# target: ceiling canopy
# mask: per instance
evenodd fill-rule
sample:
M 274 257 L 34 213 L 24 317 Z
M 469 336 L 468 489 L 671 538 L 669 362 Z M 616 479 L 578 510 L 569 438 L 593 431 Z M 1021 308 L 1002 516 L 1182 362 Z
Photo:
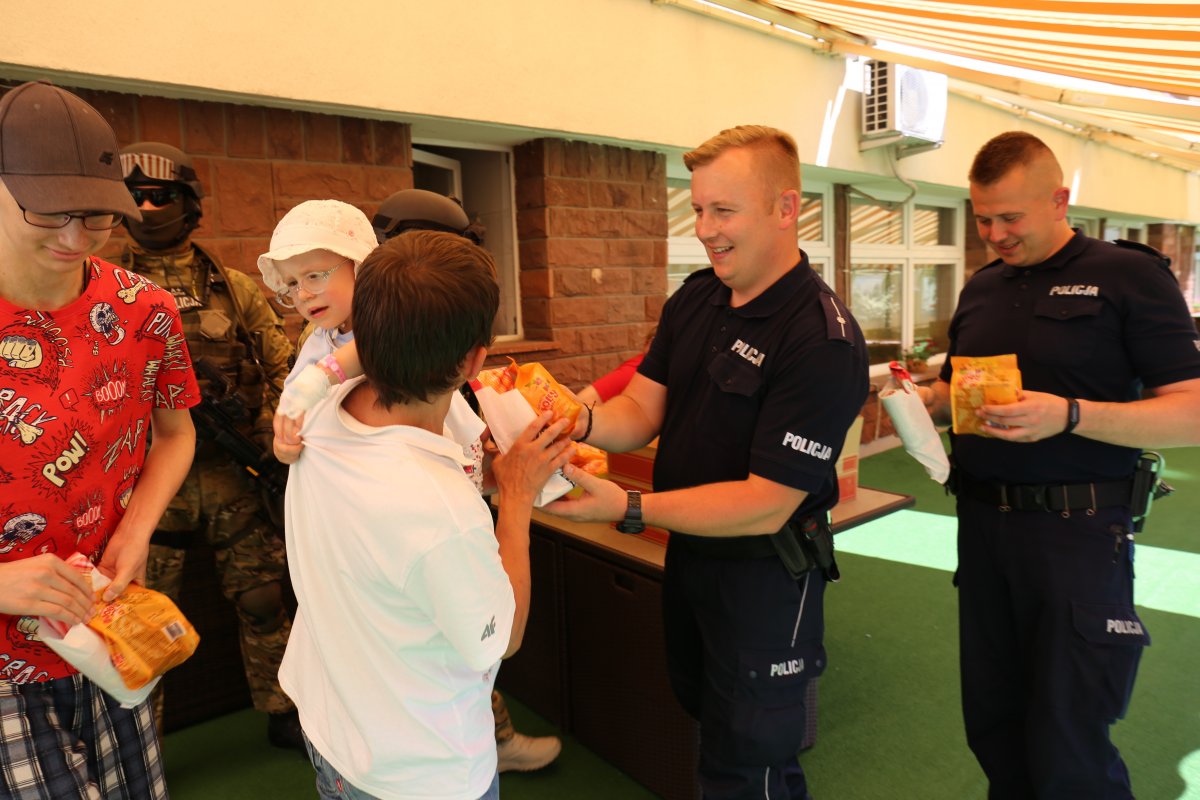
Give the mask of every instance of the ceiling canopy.
M 1108 0 L 1011 0 L 1001 3 L 984 0 L 707 0 L 653 0 L 686 7 L 790 38 L 813 49 L 892 61 L 948 74 L 951 91 L 1060 125 L 1075 132 L 1187 170 L 1200 171 L 1200 4 L 1175 2 L 1112 2 Z

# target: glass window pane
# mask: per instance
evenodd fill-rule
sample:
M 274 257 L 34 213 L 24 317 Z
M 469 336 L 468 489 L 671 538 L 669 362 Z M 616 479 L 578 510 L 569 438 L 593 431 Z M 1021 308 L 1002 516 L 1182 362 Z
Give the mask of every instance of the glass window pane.
M 955 264 L 914 264 L 913 269 L 913 337 L 914 345 L 927 342 L 927 356 L 945 352 L 948 344 L 948 329 L 956 300 L 954 292 Z
M 881 203 L 863 198 L 853 197 L 850 203 L 850 229 L 851 241 L 855 243 L 872 244 L 903 245 L 902 208 L 899 204 Z
M 689 275 L 694 272 L 710 266 L 706 263 L 677 264 L 673 263 L 667 265 L 667 295 L 669 296 L 680 287 Z
M 913 218 L 913 245 L 948 246 L 955 243 L 954 229 L 956 214 L 954 208 L 916 205 L 914 209 Z
M 824 240 L 824 194 L 803 192 L 798 222 L 798 238 L 801 242 L 808 241 L 815 242 Z
M 668 183 L 667 192 L 668 236 L 677 237 L 695 237 L 695 215 L 691 205 L 690 185 L 685 181 L 679 186 L 674 180 Z
M 903 269 L 901 264 L 865 263 L 851 265 L 848 302 L 851 311 L 862 329 L 867 342 L 869 359 L 872 364 L 898 359 L 901 351 L 901 286 Z

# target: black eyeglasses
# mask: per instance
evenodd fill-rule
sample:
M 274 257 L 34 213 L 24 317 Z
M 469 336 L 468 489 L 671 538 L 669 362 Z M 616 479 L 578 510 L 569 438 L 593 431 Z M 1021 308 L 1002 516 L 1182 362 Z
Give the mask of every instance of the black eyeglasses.
M 168 187 L 152 187 L 148 188 L 130 187 L 130 192 L 135 204 L 140 206 L 148 199 L 152 206 L 160 207 L 168 205 L 176 201 L 179 196 L 179 190 Z
M 73 213 L 68 212 L 50 213 L 33 212 L 21 207 L 26 222 L 37 227 L 49 229 L 58 229 L 66 227 L 72 219 L 80 219 L 85 229 L 95 231 L 112 230 L 121 224 L 124 218 L 123 214 L 107 212 L 95 212 Z

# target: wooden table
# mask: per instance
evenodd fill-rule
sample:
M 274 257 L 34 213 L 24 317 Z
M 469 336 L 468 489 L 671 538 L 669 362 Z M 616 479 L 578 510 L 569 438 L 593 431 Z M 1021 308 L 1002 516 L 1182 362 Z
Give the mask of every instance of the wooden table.
M 522 648 L 499 670 L 498 685 L 585 745 L 663 798 L 697 798 L 695 774 L 698 751 L 698 726 L 675 701 L 667 676 L 661 616 L 661 591 L 665 546 L 652 537 L 621 534 L 609 523 L 575 523 L 535 510 L 531 532 L 532 604 Z M 833 525 L 836 533 L 914 504 L 913 497 L 859 487 L 857 497 L 834 508 Z M 816 681 L 812 681 L 812 707 L 815 711 Z

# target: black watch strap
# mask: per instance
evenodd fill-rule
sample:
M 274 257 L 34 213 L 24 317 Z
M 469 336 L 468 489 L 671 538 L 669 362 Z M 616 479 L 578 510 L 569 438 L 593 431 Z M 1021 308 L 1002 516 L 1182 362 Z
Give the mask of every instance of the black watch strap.
M 644 532 L 645 526 L 643 521 L 641 504 L 642 496 L 640 491 L 634 490 L 627 490 L 627 506 L 624 518 L 615 526 L 620 533 L 633 534 Z
M 1068 398 L 1068 412 L 1066 425 L 1063 431 L 1064 434 L 1070 434 L 1076 427 L 1080 420 L 1080 407 L 1078 399 L 1072 398 Z

